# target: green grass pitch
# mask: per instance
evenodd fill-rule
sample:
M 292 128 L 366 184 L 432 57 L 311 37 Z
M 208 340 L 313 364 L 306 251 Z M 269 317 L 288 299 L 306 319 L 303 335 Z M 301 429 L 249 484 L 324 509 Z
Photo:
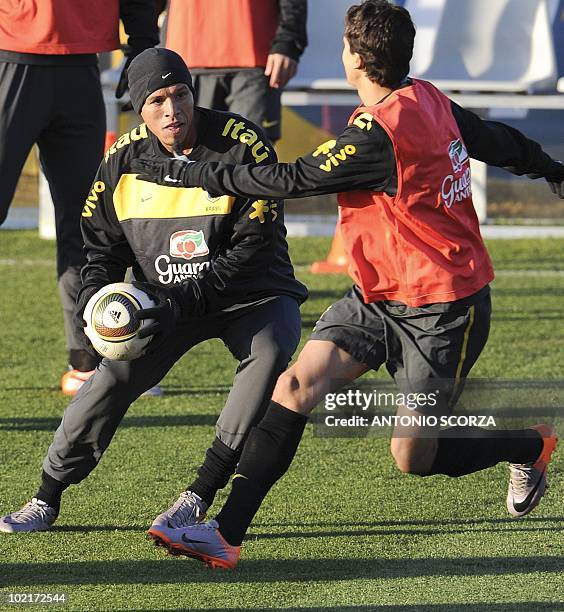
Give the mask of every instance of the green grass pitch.
M 132 406 L 101 464 L 86 481 L 66 492 L 61 516 L 52 532 L 15 536 L 0 533 L 0 593 L 67 593 L 68 603 L 59 609 L 86 610 L 169 610 L 186 609 L 277 610 L 496 611 L 564 610 L 563 453 L 557 453 L 550 470 L 551 489 L 535 512 L 521 520 L 511 519 L 504 508 L 508 473 L 505 465 L 460 479 L 441 477 L 425 479 L 400 474 L 392 463 L 386 439 L 330 439 L 314 437 L 309 425 L 291 471 L 270 493 L 250 530 L 239 566 L 232 572 L 211 571 L 192 559 L 170 557 L 147 540 L 144 533 L 154 517 L 171 503 L 190 480 L 213 436 L 213 425 L 225 399 L 236 365 L 219 340 L 197 346 L 175 366 L 163 383 L 166 395 L 159 399 L 141 399 Z M 66 359 L 55 279 L 54 244 L 39 240 L 34 232 L 0 232 L 1 299 L 0 304 L 0 513 L 16 509 L 35 492 L 42 460 L 67 401 L 57 389 Z M 564 361 L 564 240 L 490 241 L 489 246 L 499 275 L 493 286 L 494 311 L 490 341 L 472 373 L 476 377 L 559 379 Z M 328 252 L 328 239 L 294 239 L 289 246 L 300 277 L 310 288 L 311 298 L 303 307 L 303 342 L 319 314 L 348 288 L 348 278 L 312 276 L 306 265 Z M 226 495 L 220 494 L 215 502 L 218 507 Z M 1 610 L 17 607 L 0 603 Z

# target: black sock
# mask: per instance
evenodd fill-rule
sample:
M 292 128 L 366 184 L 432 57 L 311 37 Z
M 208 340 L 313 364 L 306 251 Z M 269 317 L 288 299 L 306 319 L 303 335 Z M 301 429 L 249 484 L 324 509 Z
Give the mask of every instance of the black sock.
M 198 470 L 197 477 L 187 489 L 198 495 L 209 507 L 213 502 L 216 492 L 226 486 L 237 465 L 241 451 L 235 451 L 226 445 L 216 437 L 208 450 L 207 450 L 204 462 Z
M 86 350 L 80 349 L 69 349 L 69 363 L 73 369 L 83 372 L 94 370 L 101 361 L 101 357 L 95 357 L 87 352 Z
M 271 401 L 264 417 L 257 426 L 253 427 L 245 444 L 237 470 L 233 479 L 231 492 L 224 506 L 216 518 L 221 533 L 228 543 L 234 546 L 240 545 L 251 522 L 267 493 L 274 484 L 287 470 L 291 463 L 297 449 L 308 418 Z
M 502 461 L 507 461 L 513 463 L 527 463 L 536 460 L 542 451 L 543 443 L 542 438 L 538 432 L 533 429 L 496 431 L 483 429 L 476 427 L 455 427 L 440 431 L 437 454 L 429 474 L 443 474 L 455 477 L 466 475 L 493 466 Z
M 69 485 L 56 480 L 49 475 L 43 470 L 40 487 L 35 496 L 38 499 L 46 503 L 57 511 L 58 514 L 60 508 L 61 496 L 64 491 Z

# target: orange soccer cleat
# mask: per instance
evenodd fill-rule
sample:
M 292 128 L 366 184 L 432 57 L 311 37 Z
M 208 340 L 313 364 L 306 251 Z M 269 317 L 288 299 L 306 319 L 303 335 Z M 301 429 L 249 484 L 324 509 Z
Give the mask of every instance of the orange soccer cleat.
M 86 381 L 94 374 L 95 370 L 85 371 L 85 372 L 74 369 L 70 369 L 61 377 L 61 389 L 63 393 L 68 396 L 74 396 Z
M 217 521 L 211 520 L 205 523 L 199 523 L 185 528 L 171 529 L 163 527 L 151 527 L 150 534 L 157 544 L 166 547 L 171 555 L 184 555 L 201 561 L 211 568 L 233 569 L 239 560 L 241 547 L 231 545 L 224 539 L 219 530 Z

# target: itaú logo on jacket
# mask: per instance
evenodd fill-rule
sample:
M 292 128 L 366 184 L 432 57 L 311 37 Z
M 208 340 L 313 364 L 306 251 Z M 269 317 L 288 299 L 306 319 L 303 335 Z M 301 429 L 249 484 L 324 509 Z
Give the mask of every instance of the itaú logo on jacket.
M 170 255 L 173 257 L 179 257 L 189 260 L 195 257 L 205 256 L 210 252 L 206 243 L 203 231 L 189 230 L 184 230 L 173 233 L 170 238 Z
M 442 182 L 441 191 L 441 197 L 443 202 L 447 208 L 451 208 L 455 203 L 460 202 L 472 196 L 471 181 L 471 172 L 469 162 L 469 157 L 466 148 L 460 139 L 456 139 L 449 144 L 448 153 L 453 169 L 453 173 L 446 176 Z

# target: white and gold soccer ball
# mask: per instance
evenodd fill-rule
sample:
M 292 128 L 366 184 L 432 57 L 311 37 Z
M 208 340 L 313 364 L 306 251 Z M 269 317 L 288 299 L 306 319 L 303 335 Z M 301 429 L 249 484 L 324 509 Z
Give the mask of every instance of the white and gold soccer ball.
M 134 313 L 139 310 L 156 306 L 154 302 L 145 292 L 138 289 L 129 283 L 114 283 L 105 286 L 92 296 L 85 308 L 83 316 L 86 323 L 85 332 L 95 350 L 102 356 L 114 360 L 124 361 L 135 359 L 142 356 L 153 336 L 141 339 L 136 336 L 139 331 L 154 321 L 149 319 L 139 321 L 134 318 Z

